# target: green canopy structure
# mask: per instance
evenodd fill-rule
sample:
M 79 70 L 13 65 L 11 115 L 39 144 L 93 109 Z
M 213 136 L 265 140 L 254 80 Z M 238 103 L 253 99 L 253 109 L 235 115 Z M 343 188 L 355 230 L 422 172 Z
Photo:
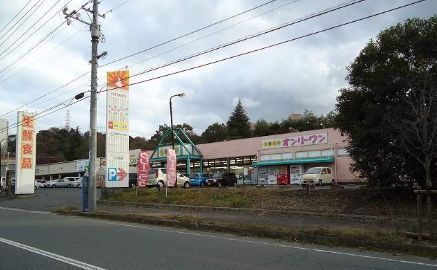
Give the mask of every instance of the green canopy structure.
M 161 165 L 165 164 L 167 160 L 166 155 L 166 150 L 173 147 L 171 146 L 173 145 L 165 143 L 167 138 L 175 138 L 174 150 L 175 150 L 178 162 L 181 161 L 185 161 L 186 171 L 187 175 L 191 173 L 191 167 L 192 161 L 200 161 L 200 172 L 203 172 L 203 156 L 201 152 L 191 140 L 184 130 L 180 128 L 174 128 L 173 130 L 169 128 L 164 131 L 158 144 L 155 148 L 151 156 L 150 160 L 152 164 L 160 163 Z

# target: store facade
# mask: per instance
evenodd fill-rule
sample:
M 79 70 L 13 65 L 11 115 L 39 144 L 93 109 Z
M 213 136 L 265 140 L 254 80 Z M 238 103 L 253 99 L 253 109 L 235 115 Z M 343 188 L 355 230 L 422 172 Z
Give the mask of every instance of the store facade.
M 331 128 L 325 129 L 278 135 L 274 137 L 266 138 L 260 143 L 257 157 L 259 161 L 253 164 L 257 171 L 258 178 L 257 184 L 267 185 L 270 184 L 276 185 L 298 184 L 302 180 L 302 176 L 308 168 L 317 167 L 322 167 L 329 168 L 334 181 L 339 184 L 358 182 L 360 177 L 351 172 L 350 167 L 352 161 L 349 156 L 346 149 L 348 145 L 347 137 L 341 135 L 339 131 Z

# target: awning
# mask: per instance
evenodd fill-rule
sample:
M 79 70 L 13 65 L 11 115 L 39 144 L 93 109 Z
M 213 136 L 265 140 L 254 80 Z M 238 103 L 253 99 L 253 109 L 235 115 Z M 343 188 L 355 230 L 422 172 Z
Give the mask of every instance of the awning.
M 297 159 L 277 160 L 270 160 L 260 161 L 253 164 L 252 166 L 256 167 L 263 166 L 285 165 L 295 165 L 313 163 L 332 163 L 335 161 L 334 157 L 330 156 L 332 157 L 323 157 L 311 158 Z

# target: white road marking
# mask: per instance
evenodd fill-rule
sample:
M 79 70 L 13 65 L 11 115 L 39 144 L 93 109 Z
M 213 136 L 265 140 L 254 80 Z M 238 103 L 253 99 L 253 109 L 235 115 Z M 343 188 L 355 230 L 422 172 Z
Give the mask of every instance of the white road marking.
M 60 255 L 53 253 L 40 249 L 30 246 L 26 245 L 10 240 L 3 238 L 0 237 L 0 242 L 16 247 L 22 249 L 47 257 L 67 264 L 75 266 L 82 269 L 91 270 L 104 270 L 106 269 L 100 267 L 89 264 L 70 258 Z
M 259 244 L 263 245 L 287 248 L 320 253 L 327 253 L 346 256 L 378 260 L 400 263 L 423 266 L 432 267 L 437 267 L 437 264 L 433 264 L 420 262 L 411 261 L 394 259 L 391 258 L 366 255 L 344 252 L 314 248 L 294 246 L 276 243 L 273 243 L 237 238 L 226 237 L 209 234 L 205 234 L 182 231 L 179 230 L 163 229 L 162 228 L 128 224 L 121 222 L 116 222 L 104 220 L 98 220 L 94 219 L 75 216 L 68 216 L 70 217 L 94 222 L 110 224 L 120 226 L 149 230 L 175 233 L 185 235 L 190 235 L 194 236 L 218 239 L 255 244 Z M 8 208 L 0 207 L 0 209 L 15 211 L 20 211 L 25 212 L 47 214 L 52 214 L 49 212 L 35 211 L 19 209 L 15 208 Z
M 22 212 L 32 213 L 41 214 L 53 214 L 53 213 L 45 211 L 28 210 L 24 209 L 14 208 L 4 207 L 0 207 L 1 210 L 3 210 L 15 211 Z

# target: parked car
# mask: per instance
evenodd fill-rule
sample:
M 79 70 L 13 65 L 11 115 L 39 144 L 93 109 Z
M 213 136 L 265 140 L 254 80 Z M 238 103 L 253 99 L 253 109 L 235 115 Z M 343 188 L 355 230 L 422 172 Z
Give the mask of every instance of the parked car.
M 73 187 L 80 187 L 81 185 L 81 181 L 80 177 L 65 177 L 62 179 L 67 180 L 70 182 L 70 186 Z
M 147 182 L 147 186 L 153 186 L 164 187 L 166 182 L 166 169 L 162 168 L 151 168 L 149 172 L 149 174 Z
M 206 181 L 212 177 L 210 174 L 202 173 L 192 173 L 190 176 L 190 185 L 193 186 L 197 186 L 201 187 L 205 186 L 207 182 Z
M 178 173 L 177 176 L 177 186 L 180 187 L 189 188 L 191 185 L 189 177 L 186 176 L 186 174 L 182 174 Z
M 167 177 L 166 173 L 166 169 L 160 168 L 154 168 L 150 170 L 147 182 L 147 186 L 150 187 L 156 186 L 161 188 L 166 186 L 167 181 L 166 177 Z M 187 188 L 191 186 L 189 178 L 180 173 L 177 173 L 177 186 Z
M 237 184 L 237 179 L 235 173 L 225 173 L 221 172 L 223 173 L 215 173 L 212 177 L 212 178 L 207 179 L 207 185 L 210 186 L 219 186 L 217 187 L 226 186 L 236 186 Z
M 44 184 L 44 187 L 54 188 L 65 187 L 72 187 L 72 185 L 69 180 L 65 179 L 56 179 L 48 181 Z
M 321 185 L 326 184 L 330 184 L 334 185 L 335 183 L 334 177 L 332 173 L 332 169 L 328 167 L 315 167 L 308 169 L 305 173 L 302 178 L 302 184 L 317 184 L 321 186 Z
M 44 183 L 47 181 L 43 179 L 35 179 L 34 186 L 35 184 L 35 189 L 44 187 Z
M 60 179 L 51 179 L 53 180 L 46 181 L 43 185 L 43 187 L 48 188 L 53 188 L 55 187 L 55 183 Z

